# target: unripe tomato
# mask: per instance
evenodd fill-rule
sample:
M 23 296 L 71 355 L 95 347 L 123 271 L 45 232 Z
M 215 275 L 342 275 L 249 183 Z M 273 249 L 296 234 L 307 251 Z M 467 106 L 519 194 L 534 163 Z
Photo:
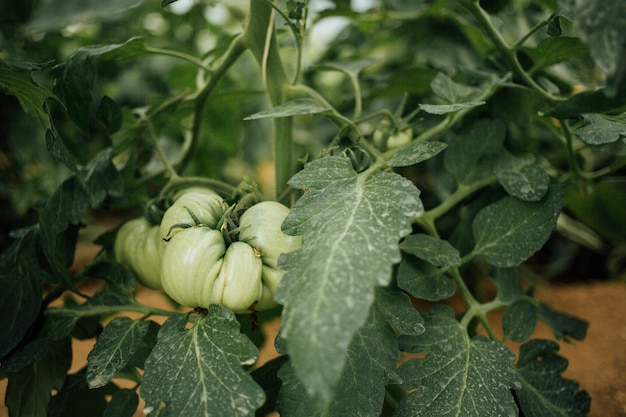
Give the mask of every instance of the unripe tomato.
M 174 226 L 183 224 L 190 225 L 194 225 L 195 221 L 190 212 L 194 215 L 200 223 L 209 227 L 215 229 L 224 212 L 223 199 L 216 193 L 208 189 L 194 187 L 182 191 L 174 196 L 175 202 L 165 212 L 162 219 L 160 227 L 160 234 L 161 238 L 170 238 L 183 228 L 171 228 Z
M 282 232 L 281 227 L 284 220 L 289 213 L 289 208 L 277 202 L 271 201 L 266 201 L 257 204 L 251 207 L 242 214 L 239 221 L 239 240 L 247 243 L 254 248 L 261 252 L 261 258 L 264 265 L 274 268 L 278 268 L 278 259 L 281 254 L 291 252 L 301 247 L 301 236 L 289 236 Z
M 373 134 L 373 138 L 374 144 L 383 149 L 395 149 L 409 144 L 413 137 L 413 131 L 411 127 L 408 127 L 401 130 L 392 128 L 390 123 L 387 119 L 380 121 Z
M 159 226 L 152 226 L 147 219 L 140 217 L 128 221 L 122 225 L 117 234 L 114 246 L 114 254 L 117 261 L 126 266 L 131 270 L 140 284 L 152 289 L 161 289 L 161 257 L 163 248 L 160 241 L 159 230 Z
M 220 272 L 214 284 L 212 302 L 220 304 L 236 313 L 250 312 L 254 309 L 255 305 L 260 299 L 264 290 L 264 287 L 261 279 L 263 266 L 260 258 L 253 248 L 247 244 L 242 242 L 234 242 L 227 249 L 224 257 Z
M 162 257 L 161 279 L 165 293 L 180 304 L 191 307 L 208 307 L 212 302 L 213 285 L 220 272 L 226 250 L 225 244 L 222 234 L 218 231 L 207 227 L 195 226 L 175 233 L 165 245 Z

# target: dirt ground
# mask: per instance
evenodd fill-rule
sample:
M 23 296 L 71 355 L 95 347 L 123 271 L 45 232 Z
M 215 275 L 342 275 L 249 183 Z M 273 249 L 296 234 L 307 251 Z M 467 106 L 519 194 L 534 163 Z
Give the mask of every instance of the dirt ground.
M 535 296 L 555 309 L 580 317 L 590 322 L 587 338 L 584 342 L 562 343 L 560 354 L 569 360 L 570 364 L 564 376 L 579 382 L 582 389 L 586 390 L 592 397 L 590 417 L 613 417 L 626 416 L 626 330 L 626 285 L 619 283 L 591 283 L 549 287 L 538 290 Z M 75 353 L 71 373 L 85 366 L 87 354 L 91 348 L 93 341 L 75 342 Z M 162 303 L 161 298 L 153 292 L 146 291 L 139 294 L 140 301 L 158 305 Z M 4 397 L 6 386 L 6 380 L 2 380 L 0 386 L 0 417 L 8 417 L 8 411 L 4 405 Z M 262 348 L 260 361 L 265 362 L 276 355 L 272 345 Z M 553 339 L 551 331 L 540 323 L 534 337 Z M 279 327 L 279 322 L 274 322 L 264 330 L 273 335 Z M 138 412 L 137 417 L 144 415 Z M 494 315 L 494 320 L 500 319 Z

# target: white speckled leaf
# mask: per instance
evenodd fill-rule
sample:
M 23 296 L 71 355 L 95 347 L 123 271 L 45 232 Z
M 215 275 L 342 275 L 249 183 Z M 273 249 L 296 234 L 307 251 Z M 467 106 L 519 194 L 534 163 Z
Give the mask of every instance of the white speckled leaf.
M 556 224 L 561 209 L 564 191 L 560 186 L 551 186 L 545 197 L 539 202 L 527 202 L 508 196 L 482 209 L 475 218 L 473 224 L 473 231 L 476 242 L 474 253 L 482 255 L 492 264 L 499 267 L 509 267 L 518 265 L 539 250 L 550 236 Z
M 407 361 L 399 369 L 404 388 L 413 391 L 402 401 L 395 417 L 451 417 L 518 416 L 518 410 L 509 389 L 522 387 L 513 365 L 515 356 L 508 348 L 497 342 L 487 340 L 481 337 L 470 339 L 462 325 L 455 319 L 453 310 L 447 306 L 436 305 L 431 312 L 425 315 L 426 331 L 420 336 L 406 336 L 401 338 L 401 347 L 413 353 L 426 353 L 426 357 Z
M 348 346 L 357 330 L 364 324 L 374 297 L 375 288 L 389 283 L 393 264 L 401 260 L 398 241 L 412 230 L 406 218 L 424 212 L 418 190 L 411 182 L 394 173 L 381 173 L 368 177 L 353 170 L 348 158 L 328 157 L 310 163 L 290 180 L 290 186 L 308 190 L 294 206 L 283 224 L 283 230 L 288 234 L 303 236 L 303 248 L 280 257 L 280 267 L 288 271 L 278 289 L 276 299 L 284 305 L 282 335 L 286 340 L 287 348 L 297 375 L 308 391 L 324 403 L 328 403 L 332 397 L 332 391 L 344 369 Z
M 118 317 L 111 321 L 104 329 L 88 357 L 87 377 L 87 382 L 90 388 L 94 388 L 101 387 L 107 384 L 111 378 L 124 368 L 133 355 L 138 349 L 150 327 L 150 322 L 142 320 L 133 320 L 127 317 Z
M 263 390 L 257 385 L 249 374 L 243 370 L 242 365 L 252 364 L 258 355 L 258 351 L 251 341 L 239 332 L 239 324 L 233 313 L 218 305 L 210 305 L 207 317 L 199 317 L 190 329 L 186 328 L 189 315 L 176 315 L 167 320 L 161 329 L 157 343 L 146 362 L 141 391 L 141 395 L 145 400 L 147 410 L 153 410 L 151 416 L 209 417 L 216 416 L 232 417 L 253 415 L 256 409 L 263 404 L 265 397 Z

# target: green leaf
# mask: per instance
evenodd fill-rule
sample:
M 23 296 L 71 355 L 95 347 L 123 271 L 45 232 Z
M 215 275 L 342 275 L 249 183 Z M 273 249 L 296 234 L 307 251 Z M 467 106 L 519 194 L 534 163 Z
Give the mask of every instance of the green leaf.
M 537 320 L 537 314 L 538 306 L 527 300 L 517 300 L 505 308 L 503 319 L 503 330 L 505 339 L 520 342 L 524 341 L 531 337 L 535 329 Z
M 139 400 L 137 393 L 133 390 L 127 389 L 121 389 L 114 393 L 110 401 L 102 416 L 105 417 L 133 417 L 137 411 Z
M 24 111 L 36 119 L 46 130 L 51 128 L 51 123 L 46 104 L 47 100 L 52 99 L 58 100 L 53 93 L 33 80 L 31 76 L 31 71 L 41 71 L 47 68 L 50 63 L 41 64 L 27 63 L 8 63 L 0 60 L 0 90 L 16 97 Z
M 60 82 L 59 92 L 67 109 L 68 114 L 72 121 L 85 132 L 89 132 L 90 115 L 90 109 L 94 99 L 93 92 L 96 79 L 98 63 L 103 61 L 134 57 L 144 53 L 148 53 L 145 42 L 142 38 L 134 37 L 124 43 L 101 46 L 89 46 L 78 49 L 74 54 L 67 59 Z
M 449 307 L 437 304 L 431 312 L 425 315 L 426 331 L 420 336 L 404 336 L 399 339 L 401 348 L 412 353 L 426 353 L 425 358 L 409 360 L 400 366 L 399 371 L 404 389 L 412 391 L 402 401 L 396 415 L 400 417 L 415 416 L 423 416 L 428 417 L 449 415 L 469 417 L 498 416 L 510 416 L 517 415 L 517 409 L 510 388 L 521 388 L 519 378 L 513 366 L 515 356 L 509 349 L 497 342 L 487 340 L 481 337 L 470 339 L 464 327 L 455 319 L 453 310 Z
M 379 287 L 376 291 L 376 301 L 375 305 L 377 309 L 384 313 L 387 321 L 401 334 L 410 335 L 418 335 L 424 333 L 424 322 L 422 317 L 413 307 L 408 296 L 400 291 L 398 287 L 390 286 L 388 287 Z
M 586 336 L 589 325 L 589 323 L 571 315 L 554 310 L 544 303 L 540 303 L 537 313 L 539 319 L 551 328 L 556 338 L 560 340 L 571 341 L 570 339 L 583 340 Z
M 574 133 L 584 142 L 590 145 L 600 145 L 615 142 L 621 138 L 626 137 L 626 118 L 622 117 L 622 118 L 610 120 L 598 114 L 582 114 L 584 126 L 575 130 Z
M 164 416 L 184 416 L 188 417 L 203 416 L 248 416 L 263 404 L 265 397 L 262 389 L 257 385 L 249 374 L 243 370 L 242 365 L 251 365 L 258 356 L 257 348 L 244 336 L 239 332 L 239 325 L 233 313 L 218 305 L 210 305 L 206 317 L 198 316 L 192 327 L 187 330 L 188 315 L 176 315 L 169 318 L 161 328 L 156 346 L 146 361 L 141 392 L 141 396 L 145 399 L 147 409 L 154 410 L 155 415 Z
M 467 102 L 451 104 L 440 105 L 428 104 L 420 104 L 418 107 L 427 113 L 436 115 L 440 115 L 457 112 L 466 109 L 468 109 L 484 105 L 487 102 L 481 101 L 477 101 L 473 102 Z
M 393 167 L 399 167 L 410 166 L 427 160 L 435 156 L 447 148 L 447 144 L 442 142 L 432 141 L 426 142 L 416 142 L 405 148 L 399 150 L 393 154 L 391 158 L 387 163 L 388 166 Z
M 45 32 L 57 30 L 73 24 L 85 24 L 91 22 L 109 20 L 118 18 L 143 2 L 145 0 L 110 0 L 106 1 L 92 0 L 50 0 L 42 3 L 37 9 L 30 22 L 28 29 L 32 32 Z
M 482 88 L 461 84 L 454 81 L 448 76 L 445 74 L 440 72 L 431 82 L 431 88 L 434 94 L 435 94 L 449 104 L 466 103 L 475 102 L 477 98 L 481 97 L 485 90 Z
M 281 368 L 279 375 L 283 383 L 279 396 L 278 410 L 282 415 L 307 417 L 322 416 L 335 417 L 352 416 L 369 416 L 376 417 L 380 415 L 385 394 L 385 385 L 399 383 L 396 366 L 399 355 L 396 332 L 389 324 L 388 312 L 393 309 L 411 308 L 407 298 L 397 290 L 381 289 L 377 294 L 377 299 L 365 325 L 359 329 L 348 348 L 346 365 L 340 379 L 333 399 L 326 410 L 320 408 L 320 402 L 307 394 L 307 390 L 297 377 L 294 369 L 290 362 Z M 395 321 L 400 319 L 402 328 L 411 328 L 411 334 L 423 333 L 422 317 L 414 310 L 401 320 L 394 311 L 392 316 Z M 396 304 L 390 310 L 390 303 Z
M 277 410 L 277 401 L 280 390 L 282 386 L 282 381 L 278 378 L 278 373 L 287 362 L 288 360 L 288 355 L 282 355 L 269 361 L 259 368 L 254 369 L 251 374 L 255 382 L 263 388 L 266 398 L 264 405 L 256 411 L 256 416 L 266 416 Z
M 548 189 L 550 181 L 550 177 L 541 166 L 534 163 L 534 158 L 532 155 L 514 156 L 505 151 L 500 154 L 495 170 L 496 177 L 507 193 L 524 201 L 538 201 L 544 196 Z
M 589 46 L 592 58 L 599 69 L 607 75 L 608 97 L 617 96 L 619 89 L 626 84 L 626 69 L 624 65 L 626 58 L 626 44 L 622 34 L 626 32 L 626 19 L 624 13 L 623 2 L 607 2 L 600 0 L 560 0 L 561 7 L 573 16 L 574 25 L 578 34 Z
M 581 114 L 590 113 L 622 113 L 626 108 L 626 103 L 622 95 L 611 96 L 609 91 L 606 87 L 591 91 L 585 91 L 572 96 L 560 102 L 552 109 L 546 113 L 546 115 L 560 119 L 578 118 Z
M 91 207 L 96 207 L 102 203 L 108 194 L 117 198 L 122 195 L 124 190 L 124 184 L 120 174 L 112 162 L 113 152 L 112 148 L 105 148 L 96 155 L 82 171 L 82 175 L 88 192 Z
M 555 227 L 561 208 L 564 191 L 562 187 L 556 186 L 551 186 L 546 196 L 539 202 L 527 202 L 508 196 L 482 209 L 475 218 L 473 224 L 473 231 L 476 242 L 474 254 L 484 256 L 488 262 L 499 267 L 509 267 L 518 265 L 539 250 L 547 240 Z
M 113 395 L 120 389 L 114 384 L 108 384 L 107 386 L 95 389 L 90 389 L 87 385 L 85 375 L 85 368 L 74 374 L 68 375 L 60 392 L 52 398 L 49 404 L 46 417 L 64 417 L 69 415 L 73 416 L 102 415 L 109 405 L 105 397 Z
M 122 125 L 122 121 L 123 117 L 122 110 L 116 102 L 108 96 L 104 96 L 101 101 L 100 105 L 96 113 L 97 118 L 107 127 L 109 134 L 113 134 L 120 129 Z
M 37 251 L 38 245 L 37 229 L 32 229 L 11 244 L 7 250 L 0 255 L 0 303 L 0 317 L 2 317 L 2 324 L 0 328 L 0 359 L 4 359 L 7 354 L 21 341 L 38 315 L 42 296 L 42 277 L 45 273 L 41 268 Z
M 97 388 L 105 385 L 119 372 L 126 366 L 139 347 L 150 326 L 150 322 L 142 320 L 132 320 L 127 317 L 118 317 L 111 321 L 104 329 L 98 338 L 93 350 L 88 354 L 87 378 L 87 382 L 90 388 Z
M 5 403 L 11 416 L 45 416 L 52 390 L 60 390 L 64 384 L 66 373 L 70 369 L 72 353 L 70 338 L 61 341 L 49 343 L 48 350 L 44 358 L 36 363 L 22 369 L 14 374 L 9 374 Z
M 135 278 L 128 270 L 118 263 L 110 261 L 103 261 L 91 265 L 82 272 L 81 276 L 87 278 L 102 278 L 107 284 L 102 289 L 84 303 L 78 304 L 71 298 L 66 298 L 63 307 L 49 307 L 45 312 L 45 320 L 44 325 L 50 339 L 57 340 L 71 334 L 76 324 L 81 318 L 93 316 L 95 311 L 102 310 L 106 313 L 108 307 L 115 307 L 129 305 L 133 305 L 134 299 Z
M 394 173 L 380 173 L 369 177 L 355 172 L 348 158 L 328 157 L 309 163 L 288 182 L 293 188 L 309 189 L 296 203 L 283 224 L 283 229 L 287 234 L 304 236 L 302 249 L 281 256 L 280 266 L 287 271 L 276 293 L 276 299 L 284 305 L 282 334 L 287 341 L 288 350 L 298 377 L 310 392 L 315 394 L 324 403 L 328 403 L 345 366 L 347 349 L 356 331 L 363 325 L 374 298 L 374 287 L 387 285 L 391 279 L 392 265 L 400 261 L 399 240 L 411 231 L 407 218 L 424 212 L 418 191 L 411 182 Z
M 314 114 L 327 113 L 332 111 L 332 109 L 323 106 L 313 99 L 304 98 L 306 99 L 297 99 L 288 101 L 283 104 L 276 106 L 269 110 L 250 115 L 244 118 L 244 120 L 252 120 L 268 118 L 280 118 L 304 115 L 310 115 Z
M 413 257 L 409 257 L 401 262 L 398 269 L 397 276 L 398 286 L 412 295 L 416 298 L 431 301 L 437 301 L 451 297 L 455 291 L 455 287 L 449 277 L 442 271 L 431 264 Z
M 580 38 L 568 37 L 549 37 L 544 39 L 535 47 L 525 47 L 521 50 L 533 60 L 533 71 L 537 71 L 546 67 L 578 58 L 584 58 L 589 56 L 589 50 L 588 46 L 581 42 Z
M 76 243 L 78 236 L 77 232 L 85 211 L 89 205 L 88 195 L 76 177 L 72 176 L 64 181 L 46 203 L 40 215 L 41 240 L 44 254 L 59 279 L 64 283 L 67 288 L 73 288 L 73 284 L 67 274 L 67 270 L 73 259 Z
M 325 62 L 317 67 L 320 69 L 325 70 L 333 70 L 342 72 L 352 78 L 358 77 L 359 73 L 366 68 L 375 63 L 376 63 L 376 59 L 370 58 L 363 59 L 343 62 Z
M 406 237 L 400 244 L 400 249 L 430 263 L 435 266 L 441 267 L 446 266 L 460 266 L 461 262 L 459 251 L 446 241 L 426 234 L 417 233 Z
M 500 150 L 505 136 L 505 124 L 499 121 L 483 119 L 474 123 L 467 132 L 454 138 L 449 145 L 444 155 L 444 162 L 446 170 L 451 173 L 458 183 L 468 185 L 493 175 L 496 157 Z
M 521 411 L 528 417 L 583 417 L 588 415 L 591 399 L 587 393 L 579 390 L 578 383 L 562 378 L 561 374 L 568 366 L 567 360 L 557 354 L 559 347 L 557 343 L 546 340 L 532 340 L 521 346 L 518 362 L 516 368 L 522 384 L 521 388 L 514 389 Z

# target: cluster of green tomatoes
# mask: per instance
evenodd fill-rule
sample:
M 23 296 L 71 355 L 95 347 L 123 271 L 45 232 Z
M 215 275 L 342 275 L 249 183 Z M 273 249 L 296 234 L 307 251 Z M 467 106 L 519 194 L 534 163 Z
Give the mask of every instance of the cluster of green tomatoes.
M 284 273 L 278 266 L 278 259 L 281 254 L 297 250 L 301 245 L 301 237 L 285 235 L 280 228 L 289 211 L 287 207 L 275 201 L 266 201 L 255 204 L 245 210 L 241 215 L 234 219 L 232 207 L 228 207 L 221 196 L 209 189 L 196 187 L 183 190 L 174 196 L 172 205 L 165 211 L 159 225 L 153 225 L 144 217 L 135 218 L 124 223 L 117 233 L 114 250 L 116 259 L 132 271 L 140 284 L 153 289 L 161 289 L 170 297 L 183 306 L 206 308 L 211 304 L 220 304 L 236 313 L 247 313 L 269 309 L 278 306 L 273 297 Z

